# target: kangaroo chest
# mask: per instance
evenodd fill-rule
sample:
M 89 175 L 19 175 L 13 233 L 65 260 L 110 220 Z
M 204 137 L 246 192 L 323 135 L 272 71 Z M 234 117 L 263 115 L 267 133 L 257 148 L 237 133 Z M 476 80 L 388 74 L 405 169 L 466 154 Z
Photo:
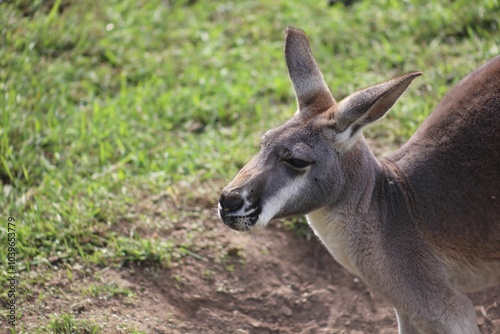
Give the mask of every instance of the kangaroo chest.
M 339 215 L 329 213 L 324 209 L 320 209 L 309 213 L 306 217 L 309 224 L 315 233 L 326 247 L 329 252 L 341 265 L 352 273 L 359 276 L 360 275 L 359 271 L 354 264 L 352 257 L 351 247 L 349 238 L 346 232 L 346 225 L 341 216 Z

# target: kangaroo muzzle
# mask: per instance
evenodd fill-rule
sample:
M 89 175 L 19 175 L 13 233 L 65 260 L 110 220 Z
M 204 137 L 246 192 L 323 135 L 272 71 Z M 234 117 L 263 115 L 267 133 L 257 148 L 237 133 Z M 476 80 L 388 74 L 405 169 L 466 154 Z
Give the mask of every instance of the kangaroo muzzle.
M 221 194 L 218 205 L 218 213 L 221 220 L 228 226 L 233 229 L 240 231 L 247 231 L 257 222 L 261 211 L 261 207 L 259 203 L 253 203 L 249 200 L 249 196 L 245 196 L 244 192 L 237 190 L 228 190 L 224 189 Z

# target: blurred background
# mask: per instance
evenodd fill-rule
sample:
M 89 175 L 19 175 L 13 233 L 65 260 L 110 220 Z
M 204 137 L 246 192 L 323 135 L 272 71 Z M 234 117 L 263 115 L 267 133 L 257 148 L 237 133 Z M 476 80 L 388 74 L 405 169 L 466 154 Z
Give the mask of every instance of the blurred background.
M 195 0 L 131 1 L 12 0 L 0 2 L 0 256 L 3 266 L 0 284 L 7 287 L 7 219 L 12 216 L 16 221 L 17 323 L 11 332 L 120 333 L 232 332 L 222 320 L 214 327 L 189 327 L 176 310 L 192 304 L 171 300 L 197 290 L 183 290 L 196 275 L 213 285 L 218 276 L 232 277 L 251 260 L 240 236 L 217 221 L 215 210 L 219 191 L 258 150 L 259 138 L 264 132 L 288 119 L 295 112 L 295 99 L 282 56 L 284 28 L 289 25 L 305 30 L 320 68 L 337 101 L 358 89 L 416 69 L 425 73 L 417 79 L 385 119 L 365 132 L 376 153 L 382 156 L 406 141 L 449 89 L 474 68 L 499 54 L 500 5 L 498 0 L 416 1 L 203 1 Z M 165 294 L 165 300 L 153 302 L 146 287 L 153 283 L 124 278 L 123 273 L 135 270 L 164 278 L 164 291 L 177 288 L 178 295 Z M 311 234 L 301 218 L 279 223 L 278 230 L 306 243 Z M 172 306 L 168 319 L 146 321 L 131 305 L 148 304 L 157 304 L 159 315 L 163 304 Z M 7 290 L 0 289 L 0 323 L 7 321 Z M 256 321 L 266 321 L 264 314 L 250 316 Z M 249 248 L 260 241 L 251 239 Z M 279 333 L 287 330 L 268 327 Z M 395 323 L 385 321 L 394 330 Z

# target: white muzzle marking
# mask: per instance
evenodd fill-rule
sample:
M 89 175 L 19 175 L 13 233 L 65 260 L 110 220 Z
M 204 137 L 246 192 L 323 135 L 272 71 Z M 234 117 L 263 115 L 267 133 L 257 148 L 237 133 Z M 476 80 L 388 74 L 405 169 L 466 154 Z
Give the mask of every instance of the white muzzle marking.
M 277 214 L 281 213 L 281 211 L 289 201 L 299 196 L 304 188 L 307 180 L 304 174 L 297 179 L 293 181 L 288 185 L 282 188 L 273 196 L 263 204 L 262 211 L 255 225 L 257 227 L 265 227 Z

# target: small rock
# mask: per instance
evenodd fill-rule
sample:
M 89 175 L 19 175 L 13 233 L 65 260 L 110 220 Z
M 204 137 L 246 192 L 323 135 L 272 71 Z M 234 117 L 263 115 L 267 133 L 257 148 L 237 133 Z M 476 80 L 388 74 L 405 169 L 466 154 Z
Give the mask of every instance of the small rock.
M 285 306 L 284 305 L 281 309 L 281 313 L 288 317 L 290 317 L 293 313 L 293 312 L 289 307 Z
M 253 320 L 250 320 L 250 325 L 255 328 L 258 328 L 262 326 L 262 325 L 261 321 L 255 319 L 251 319 Z

